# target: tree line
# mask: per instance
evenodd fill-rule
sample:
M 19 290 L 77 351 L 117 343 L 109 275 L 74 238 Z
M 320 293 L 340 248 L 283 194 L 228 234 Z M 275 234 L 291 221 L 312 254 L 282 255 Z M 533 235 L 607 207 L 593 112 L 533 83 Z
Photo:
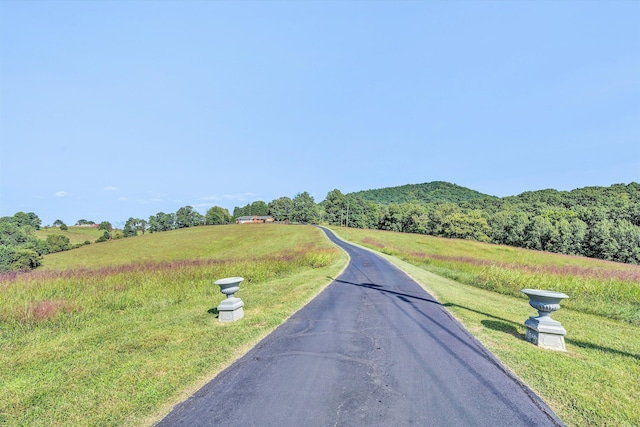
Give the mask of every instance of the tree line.
M 430 235 L 449 238 L 467 239 L 545 251 L 596 258 L 627 263 L 640 264 L 640 183 L 618 184 L 607 187 L 587 187 L 567 192 L 548 190 L 526 192 L 519 195 L 501 198 L 491 196 L 479 197 L 477 193 L 462 192 L 461 187 L 450 187 L 438 182 L 436 187 L 429 188 L 431 201 L 427 202 L 419 199 L 398 203 L 386 203 L 387 200 L 407 199 L 407 188 L 414 194 L 420 193 L 413 187 L 398 187 L 404 192 L 399 196 L 390 189 L 370 193 L 364 192 L 344 194 L 338 189 L 331 190 L 320 204 L 307 192 L 299 193 L 294 198 L 280 197 L 269 202 L 255 201 L 241 207 L 235 207 L 232 214 L 225 208 L 213 206 L 203 215 L 190 206 L 181 207 L 174 213 L 159 212 L 146 220 L 132 217 L 127 220 L 122 231 L 116 233 L 108 221 L 101 222 L 97 227 L 105 233 L 95 242 L 203 225 L 231 224 L 238 216 L 272 216 L 277 222 L 310 223 L 326 223 L 332 225 Z M 33 269 L 41 264 L 43 255 L 73 248 L 65 235 L 49 235 L 46 240 L 38 239 L 33 232 L 41 227 L 41 220 L 33 213 L 18 212 L 12 217 L 0 217 L 0 272 Z M 76 225 L 95 224 L 91 221 L 79 220 Z M 55 224 L 62 229 L 67 226 L 58 219 Z M 421 187 L 422 194 L 426 194 L 425 187 Z M 385 200 L 376 200 L 376 194 Z
M 300 223 L 316 223 L 320 221 L 321 215 L 319 207 L 307 192 L 302 192 L 293 198 L 281 197 L 268 203 L 261 201 L 255 201 L 242 207 L 235 207 L 232 214 L 225 208 L 214 206 L 208 209 L 204 216 L 189 206 L 182 207 L 175 213 L 160 212 L 149 217 L 148 221 L 137 218 L 129 218 L 125 224 L 123 231 L 123 237 L 131 237 L 147 231 L 153 233 L 203 225 L 221 225 L 235 222 L 236 218 L 243 216 L 272 216 L 275 221 L 282 222 L 286 221 Z
M 586 187 L 570 191 L 546 190 L 526 192 L 519 195 L 500 198 L 466 190 L 462 187 L 440 182 L 346 194 L 337 189 L 330 191 L 322 203 L 316 204 L 308 193 L 301 193 L 293 199 L 282 197 L 269 203 L 258 201 L 234 210 L 234 215 L 272 215 L 276 220 L 312 223 L 323 222 L 332 225 L 430 235 L 448 238 L 466 239 L 571 255 L 576 255 L 627 263 L 640 264 L 640 183 L 616 184 L 609 187 Z M 412 193 L 417 196 L 411 201 L 396 203 L 385 203 L 389 200 L 409 200 Z M 425 197 L 430 201 L 426 202 L 419 197 Z
M 312 196 L 305 192 L 297 195 L 293 198 L 281 197 L 267 204 L 262 201 L 256 201 L 244 207 L 236 207 L 232 216 L 226 208 L 212 206 L 203 216 L 191 206 L 180 207 L 175 213 L 160 212 L 145 219 L 131 217 L 126 221 L 122 230 L 116 230 L 108 220 L 98 224 L 85 219 L 78 220 L 75 226 L 95 226 L 104 233 L 94 243 L 103 242 L 114 239 L 133 237 L 148 232 L 153 233 L 204 225 L 220 225 L 235 222 L 236 217 L 247 215 L 273 216 L 276 221 L 287 221 L 303 223 L 317 223 L 320 219 L 320 211 Z M 36 237 L 35 231 L 41 229 L 42 221 L 35 213 L 18 212 L 14 216 L 0 217 L 0 272 L 31 270 L 41 265 L 44 255 L 71 249 L 91 243 L 87 241 L 81 244 L 72 245 L 68 237 L 62 234 L 52 234 L 43 239 Z M 58 218 L 52 225 L 63 231 L 68 230 L 68 226 Z
M 60 234 L 48 234 L 45 239 L 38 238 L 34 232 L 41 228 L 42 221 L 35 213 L 18 212 L 12 216 L 0 217 L 0 273 L 11 271 L 22 271 L 35 269 L 42 264 L 43 256 L 49 254 L 68 250 L 90 244 L 88 240 L 82 243 L 72 244 L 67 236 Z M 96 226 L 106 233 L 95 242 L 104 241 L 111 238 L 112 227 L 110 223 L 105 221 L 98 225 L 91 221 L 81 219 L 74 225 L 78 226 L 87 225 Z M 63 231 L 67 231 L 68 227 L 64 222 L 58 219 L 52 225 Z
M 72 245 L 68 237 L 61 235 L 49 235 L 44 239 L 36 238 L 35 231 L 41 228 L 41 220 L 35 213 L 18 212 L 12 216 L 0 217 L 0 273 L 11 271 L 30 270 L 40 266 L 44 255 L 67 250 L 81 246 L 87 243 Z M 60 220 L 59 225 L 63 230 L 68 227 Z
M 338 190 L 330 191 L 324 203 L 325 218 L 328 224 L 422 234 L 451 238 L 467 239 L 572 255 L 579 255 L 620 262 L 640 264 L 640 184 L 632 183 L 628 185 L 618 184 L 608 187 L 588 187 L 567 192 L 552 190 L 541 190 L 503 198 L 487 197 L 457 202 L 423 203 L 417 201 L 402 203 L 379 204 L 350 195 L 344 195 Z

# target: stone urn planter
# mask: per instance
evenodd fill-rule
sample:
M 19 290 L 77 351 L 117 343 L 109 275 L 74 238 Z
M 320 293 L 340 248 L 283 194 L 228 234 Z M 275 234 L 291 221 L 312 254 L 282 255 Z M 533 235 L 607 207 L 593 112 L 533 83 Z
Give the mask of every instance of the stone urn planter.
M 219 320 L 222 322 L 230 322 L 241 319 L 244 315 L 243 307 L 244 303 L 240 298 L 235 297 L 235 293 L 239 291 L 239 285 L 244 279 L 241 277 L 233 277 L 229 278 L 224 278 L 213 282 L 220 287 L 220 291 L 227 297 L 218 306 Z
M 563 293 L 545 290 L 529 289 L 524 289 L 520 291 L 529 297 L 529 304 L 538 311 L 538 316 L 532 316 L 528 319 L 524 323 L 527 328 L 525 339 L 530 342 L 542 348 L 560 351 L 566 351 L 564 337 L 566 330 L 562 327 L 561 323 L 551 318 L 551 313 L 560 309 L 560 301 L 569 297 Z

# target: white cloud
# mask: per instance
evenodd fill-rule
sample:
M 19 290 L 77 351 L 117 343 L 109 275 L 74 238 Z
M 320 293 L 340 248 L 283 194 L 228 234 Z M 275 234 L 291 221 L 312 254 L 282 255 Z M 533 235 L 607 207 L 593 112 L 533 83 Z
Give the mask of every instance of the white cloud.
M 65 197 L 69 195 L 69 193 L 65 191 L 59 191 L 55 193 L 56 198 L 57 197 L 61 197 L 59 198 Z
M 106 186 L 105 188 L 104 186 L 104 191 L 118 191 L 118 188 L 114 186 Z

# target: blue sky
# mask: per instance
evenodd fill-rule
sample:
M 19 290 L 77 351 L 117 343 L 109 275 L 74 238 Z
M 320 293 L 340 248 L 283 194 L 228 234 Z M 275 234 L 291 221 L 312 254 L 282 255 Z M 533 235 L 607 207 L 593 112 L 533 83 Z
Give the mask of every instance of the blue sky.
M 37 213 L 47 226 L 58 218 L 71 225 L 79 219 L 120 223 L 131 217 L 143 218 L 189 205 L 203 213 L 214 204 L 230 209 L 258 200 L 266 201 L 307 191 L 319 202 L 334 188 L 347 192 L 443 180 L 501 197 L 550 187 L 560 190 L 640 181 L 640 2 L 636 1 L 142 1 L 0 1 L 0 217 L 20 211 Z

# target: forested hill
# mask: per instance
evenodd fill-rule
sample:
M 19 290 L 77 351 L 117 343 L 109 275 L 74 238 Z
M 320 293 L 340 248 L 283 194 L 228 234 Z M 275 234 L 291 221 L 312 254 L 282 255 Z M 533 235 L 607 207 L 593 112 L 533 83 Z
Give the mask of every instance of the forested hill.
M 640 184 L 633 182 L 627 185 L 623 184 L 615 184 L 608 187 L 588 187 L 580 188 L 569 191 L 560 191 L 553 189 L 549 189 L 525 192 L 515 196 L 477 200 L 471 200 L 466 203 L 461 203 L 462 207 L 477 208 L 492 212 L 508 209 L 520 209 L 529 211 L 544 208 L 565 209 L 583 213 L 588 211 L 595 215 L 599 214 L 602 218 L 607 217 L 613 220 L 627 219 L 640 225 Z
M 458 203 L 471 200 L 489 198 L 494 199 L 495 197 L 487 195 L 471 189 L 447 182 L 437 181 L 427 183 L 414 184 L 361 191 L 347 194 L 359 199 L 368 201 L 382 205 L 409 203 L 441 203 L 445 202 Z
M 525 192 L 519 195 L 500 198 L 489 196 L 451 184 L 437 182 L 433 183 L 366 191 L 344 195 L 337 190 L 330 192 L 323 204 L 325 221 L 334 225 L 346 224 L 350 227 L 367 228 L 413 233 L 428 234 L 441 237 L 468 239 L 573 255 L 581 255 L 620 262 L 640 264 L 640 184 L 633 182 L 629 184 L 617 184 L 607 187 L 586 187 L 569 191 L 559 191 L 551 189 Z

